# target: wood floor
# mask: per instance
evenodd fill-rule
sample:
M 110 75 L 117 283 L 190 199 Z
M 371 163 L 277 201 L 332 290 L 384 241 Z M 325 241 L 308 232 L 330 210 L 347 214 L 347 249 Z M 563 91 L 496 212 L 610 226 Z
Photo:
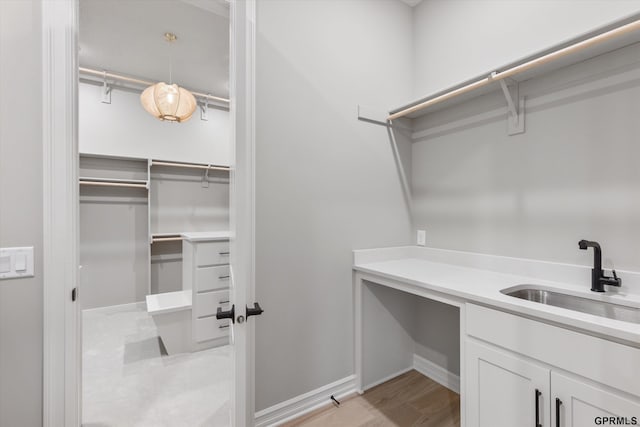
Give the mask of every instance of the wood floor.
M 460 406 L 459 395 L 451 391 L 428 378 L 413 370 L 367 391 L 361 396 L 356 395 L 341 402 L 340 407 L 330 407 L 316 411 L 283 425 L 287 427 L 359 427 L 363 426 L 382 427 L 426 426 L 431 427 L 460 427 Z

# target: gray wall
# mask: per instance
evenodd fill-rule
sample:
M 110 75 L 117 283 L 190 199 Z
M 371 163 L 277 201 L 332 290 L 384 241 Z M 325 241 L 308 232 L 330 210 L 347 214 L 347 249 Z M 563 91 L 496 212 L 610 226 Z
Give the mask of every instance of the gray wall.
M 0 426 L 36 427 L 42 425 L 42 282 L 42 168 L 41 55 L 40 2 L 26 0 L 0 1 L 0 95 L 0 247 L 35 246 L 35 278 L 0 281 Z
M 640 271 L 640 175 L 639 171 L 640 97 L 640 44 L 522 84 L 521 92 L 527 96 L 526 133 L 507 137 L 505 116 L 461 126 L 457 119 L 476 115 L 503 106 L 501 95 L 484 97 L 456 108 L 434 114 L 417 123 L 418 127 L 431 128 L 447 124 L 451 129 L 427 137 L 413 145 L 413 183 L 415 199 L 414 227 L 426 229 L 428 246 L 588 265 L 592 264 L 592 254 L 578 250 L 577 243 L 581 238 L 598 240 L 602 245 L 605 266 Z
M 385 109 L 409 96 L 411 72 L 410 8 L 396 0 L 337 0 L 281 1 L 275 0 L 257 3 L 256 128 L 256 293 L 265 313 L 256 323 L 256 409 L 260 410 L 353 374 L 353 346 L 352 249 L 409 244 L 411 223 L 388 135 L 384 128 L 355 120 L 357 103 Z
M 228 166 L 230 158 L 229 112 L 211 107 L 208 112 L 208 121 L 201 121 L 199 108 L 189 121 L 179 124 L 157 120 L 145 111 L 140 105 L 140 93 L 114 89 L 111 93 L 111 104 L 101 103 L 102 85 L 82 83 L 79 86 L 79 148 L 81 153 L 102 154 L 190 162 L 209 163 Z
M 550 47 L 560 42 L 587 32 L 595 28 L 640 11 L 640 0 L 569 0 L 555 1 L 533 0 L 425 0 L 414 9 L 413 24 L 414 98 L 421 98 L 519 59 Z

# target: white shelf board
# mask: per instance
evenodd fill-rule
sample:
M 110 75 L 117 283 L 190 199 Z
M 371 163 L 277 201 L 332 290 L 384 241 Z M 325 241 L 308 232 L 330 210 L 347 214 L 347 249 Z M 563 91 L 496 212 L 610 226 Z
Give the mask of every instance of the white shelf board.
M 105 178 L 89 177 L 80 177 L 79 180 L 86 182 L 110 182 L 130 184 L 141 184 L 148 185 L 148 180 L 128 179 Z

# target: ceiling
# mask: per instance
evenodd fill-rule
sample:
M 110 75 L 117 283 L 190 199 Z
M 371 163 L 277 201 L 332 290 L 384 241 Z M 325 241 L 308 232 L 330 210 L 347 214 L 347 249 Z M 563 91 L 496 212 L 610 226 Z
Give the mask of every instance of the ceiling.
M 424 0 L 400 0 L 403 2 L 412 7 L 414 7 L 421 3 Z
M 80 43 L 79 61 L 81 66 L 118 73 L 155 81 L 168 81 L 171 62 L 173 82 L 197 91 L 223 97 L 229 97 L 229 6 L 226 0 L 80 0 Z M 177 34 L 177 40 L 170 44 L 163 37 L 166 32 Z

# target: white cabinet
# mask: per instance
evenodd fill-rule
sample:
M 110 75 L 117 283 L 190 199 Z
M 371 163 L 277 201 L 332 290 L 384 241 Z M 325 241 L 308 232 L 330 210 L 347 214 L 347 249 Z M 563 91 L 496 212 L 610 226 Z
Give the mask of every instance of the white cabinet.
M 466 317 L 465 361 L 466 373 L 466 427 L 586 427 L 604 425 L 640 425 L 640 350 L 631 346 L 627 346 L 488 308 L 467 304 Z
M 579 427 L 603 425 L 640 425 L 640 401 L 631 399 L 620 394 L 608 390 L 604 387 L 592 385 L 552 371 L 551 376 L 553 413 L 554 427 Z
M 218 233 L 211 233 L 211 237 L 207 237 L 206 233 L 184 233 L 183 238 L 183 288 L 191 290 L 193 298 L 192 321 L 192 333 L 193 339 L 192 346 L 195 351 L 227 344 L 229 340 L 229 333 L 231 325 L 228 319 L 216 320 L 217 309 L 229 310 L 229 292 L 230 280 L 229 257 L 229 243 L 228 238 L 221 238 Z
M 467 427 L 518 427 L 549 426 L 549 380 L 550 370 L 506 352 L 467 339 L 466 348 L 467 378 Z

